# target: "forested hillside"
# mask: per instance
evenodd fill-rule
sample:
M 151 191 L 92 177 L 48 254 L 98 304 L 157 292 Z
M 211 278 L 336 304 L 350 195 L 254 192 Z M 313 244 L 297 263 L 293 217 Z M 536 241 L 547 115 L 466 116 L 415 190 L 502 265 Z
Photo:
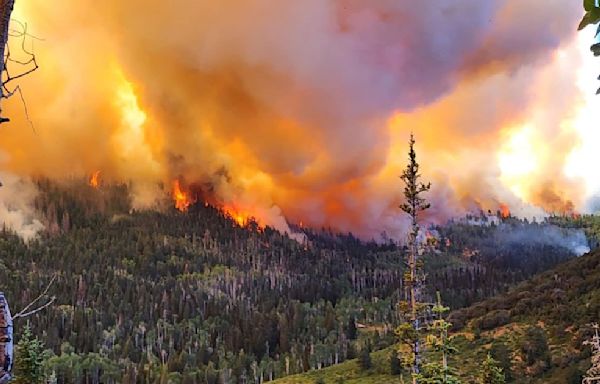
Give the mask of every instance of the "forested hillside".
M 453 324 L 454 345 L 458 348 L 458 352 L 451 356 L 450 364 L 459 371 L 461 379 L 466 383 L 475 383 L 485 357 L 489 353 L 499 362 L 509 383 L 530 384 L 579 384 L 584 373 L 590 365 L 590 348 L 584 344 L 593 336 L 593 323 L 597 323 L 600 316 L 600 251 L 597 250 L 534 277 L 506 293 L 452 313 L 448 318 Z M 278 384 L 306 384 L 318 382 L 363 384 L 374 383 L 401 383 L 402 370 L 393 373 L 390 358 L 393 346 L 384 351 L 371 353 L 372 365 L 371 369 L 362 369 L 359 361 L 355 360 L 323 370 L 281 379 Z M 405 370 L 403 378 L 409 377 Z
M 166 381 L 186 383 L 258 383 L 283 376 L 321 368 L 355 357 L 366 344 L 375 351 L 394 344 L 392 328 L 397 322 L 396 304 L 402 291 L 403 249 L 394 242 L 363 242 L 350 235 L 341 235 L 329 230 L 303 230 L 307 239 L 301 243 L 268 227 L 262 228 L 252 221 L 243 226 L 211 205 L 195 204 L 185 214 L 171 207 L 162 211 L 132 211 L 127 185 L 104 186 L 98 189 L 76 181 L 59 184 L 40 179 L 36 208 L 45 219 L 46 231 L 28 245 L 5 229 L 0 236 L 0 281 L 13 309 L 19 309 L 34 298 L 56 276 L 49 292 L 57 297 L 54 305 L 30 318 L 33 331 L 43 340 L 50 351 L 46 366 L 59 383 L 125 383 Z M 519 281 L 574 256 L 569 246 L 550 242 L 513 242 L 492 258 L 486 249 L 493 248 L 499 231 L 511 233 L 515 229 L 547 230 L 547 224 L 529 224 L 512 218 L 487 226 L 456 223 L 431 229 L 425 258 L 432 290 L 440 290 L 454 309 L 500 293 Z M 452 315 L 457 326 L 467 323 L 481 305 Z M 16 336 L 25 324 L 21 319 L 15 325 Z

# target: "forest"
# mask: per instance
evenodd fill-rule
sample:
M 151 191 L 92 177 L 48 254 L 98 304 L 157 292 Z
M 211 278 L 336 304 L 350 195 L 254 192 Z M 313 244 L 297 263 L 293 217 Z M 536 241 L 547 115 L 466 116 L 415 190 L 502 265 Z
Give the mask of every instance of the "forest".
M 399 322 L 396 305 L 403 289 L 403 256 L 407 249 L 392 240 L 364 242 L 349 234 L 340 234 L 328 229 L 304 230 L 305 241 L 299 242 L 269 227 L 261 227 L 251 220 L 243 226 L 216 207 L 197 203 L 184 213 L 169 205 L 164 211 L 133 211 L 127 185 L 107 185 L 95 189 L 82 179 L 59 183 L 40 178 L 35 208 L 44 215 L 46 232 L 28 244 L 6 228 L 1 235 L 0 278 L 6 282 L 4 290 L 13 308 L 20 308 L 37 296 L 54 277 L 49 293 L 57 297 L 53 305 L 27 319 L 34 333 L 45 344 L 44 369 L 58 383 L 134 383 L 138 382 L 209 383 L 258 383 L 336 364 L 356 357 L 366 345 L 375 350 L 386 348 L 395 343 L 393 328 Z M 430 296 L 437 290 L 452 309 L 463 308 L 503 292 L 523 280 L 578 255 L 569 241 L 530 241 L 525 237 L 506 241 L 515 232 L 531 231 L 539 236 L 546 230 L 580 242 L 582 222 L 538 223 L 481 213 L 490 224 L 473 223 L 472 217 L 429 229 L 425 254 Z M 451 315 L 456 328 L 465 322 L 458 311 Z M 16 320 L 16 334 L 26 325 Z

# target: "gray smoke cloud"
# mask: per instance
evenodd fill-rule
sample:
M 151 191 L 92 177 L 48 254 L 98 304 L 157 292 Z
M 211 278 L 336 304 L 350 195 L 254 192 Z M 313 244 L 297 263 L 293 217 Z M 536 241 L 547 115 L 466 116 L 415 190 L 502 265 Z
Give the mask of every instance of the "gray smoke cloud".
M 580 256 L 590 251 L 590 247 L 584 231 L 580 229 L 566 228 L 561 228 L 554 225 L 545 224 L 520 226 L 517 227 L 510 225 L 501 224 L 495 232 L 494 235 L 496 241 L 504 246 L 520 245 L 521 246 L 525 244 L 534 245 L 547 245 L 565 248 L 569 250 L 575 255 Z

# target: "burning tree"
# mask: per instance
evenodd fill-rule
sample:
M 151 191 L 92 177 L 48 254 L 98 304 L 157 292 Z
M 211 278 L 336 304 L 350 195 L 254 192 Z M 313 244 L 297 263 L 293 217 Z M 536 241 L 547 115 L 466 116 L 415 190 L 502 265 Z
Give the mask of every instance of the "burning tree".
M 411 133 L 409 144 L 409 162 L 406 168 L 400 176 L 405 185 L 404 192 L 405 202 L 399 207 L 410 216 L 411 225 L 408 237 L 408 250 L 406 258 L 407 270 L 404 277 L 405 287 L 405 300 L 399 304 L 402 315 L 407 321 L 398 327 L 396 332 L 401 342 L 410 346 L 411 352 L 404 362 L 411 367 L 413 384 L 417 384 L 421 363 L 421 350 L 420 337 L 421 327 L 420 320 L 428 306 L 421 302 L 421 293 L 425 278 L 422 268 L 422 263 L 419 259 L 419 245 L 418 241 L 419 229 L 419 214 L 431 206 L 421 195 L 430 190 L 431 185 L 420 182 L 419 165 L 416 160 L 414 135 Z

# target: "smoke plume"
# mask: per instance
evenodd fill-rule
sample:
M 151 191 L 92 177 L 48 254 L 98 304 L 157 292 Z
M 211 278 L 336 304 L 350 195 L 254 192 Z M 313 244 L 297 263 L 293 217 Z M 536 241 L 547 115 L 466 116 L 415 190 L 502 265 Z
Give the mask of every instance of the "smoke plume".
M 32 183 L 10 174 L 4 173 L 0 173 L 0 179 L 2 183 L 0 190 L 0 224 L 5 228 L 15 232 L 26 241 L 33 239 L 44 226 L 36 217 L 35 209 L 32 205 L 33 200 L 37 192 L 35 187 Z
M 567 4 L 564 0 L 536 1 L 464 1 L 332 0 L 278 1 L 270 0 L 74 1 L 51 2 L 35 0 L 17 2 L 14 18 L 28 22 L 32 34 L 45 40 L 32 40 L 41 69 L 21 82 L 37 134 L 29 128 L 18 99 L 5 106 L 14 122 L 3 130 L 2 149 L 10 156 L 4 167 L 17 174 L 57 177 L 90 174 L 100 169 L 105 180 L 131 181 L 136 187 L 139 204 L 152 202 L 161 185 L 197 183 L 226 208 L 257 217 L 262 223 L 287 227 L 286 220 L 373 236 L 384 230 L 391 234 L 401 234 L 404 222 L 397 208 L 403 191 L 398 176 L 405 164 L 408 133 L 414 131 L 423 175 L 433 182 L 431 220 L 441 220 L 472 209 L 495 209 L 502 203 L 524 210 L 566 211 L 583 207 L 588 196 L 580 176 L 561 172 L 580 143 L 577 119 L 586 102 L 576 80 L 582 61 L 575 29 L 581 13 L 580 4 Z

